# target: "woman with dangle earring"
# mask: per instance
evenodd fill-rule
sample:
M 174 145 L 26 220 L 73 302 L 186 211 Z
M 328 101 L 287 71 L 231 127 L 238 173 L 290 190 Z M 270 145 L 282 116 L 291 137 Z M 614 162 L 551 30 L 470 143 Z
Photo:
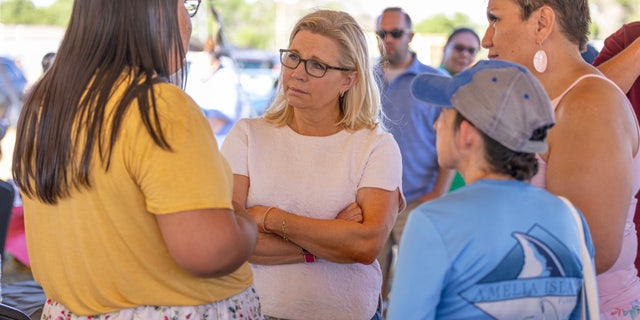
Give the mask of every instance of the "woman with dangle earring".
M 595 258 L 601 314 L 602 319 L 631 319 L 639 308 L 637 304 L 640 299 L 640 284 L 634 264 L 637 241 L 633 220 L 636 200 L 634 196 L 640 188 L 640 167 L 638 125 L 628 100 L 618 87 L 581 58 L 580 51 L 586 45 L 590 20 L 588 0 L 488 0 L 487 16 L 490 23 L 482 40 L 483 47 L 487 49 L 489 58 L 508 60 L 527 66 L 543 85 L 555 108 L 556 124 L 550 131 L 548 138 L 549 150 L 538 155 L 540 166 L 539 173 L 531 180 L 534 184 L 544 187 L 552 193 L 566 197 L 581 210 L 589 224 L 595 247 Z

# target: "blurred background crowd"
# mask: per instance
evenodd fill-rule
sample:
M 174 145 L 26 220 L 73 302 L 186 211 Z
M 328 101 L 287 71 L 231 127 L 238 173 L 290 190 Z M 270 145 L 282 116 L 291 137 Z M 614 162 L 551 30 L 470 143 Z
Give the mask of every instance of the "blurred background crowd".
M 188 58 L 190 69 L 186 90 L 198 101 L 198 95 L 204 92 L 210 95 L 211 88 L 221 87 L 214 82 L 232 85 L 219 90 L 236 93 L 223 95 L 231 98 L 219 102 L 222 106 L 210 106 L 214 116 L 227 122 L 219 125 L 218 140 L 223 139 L 230 123 L 241 117 L 260 116 L 271 100 L 280 72 L 278 49 L 286 47 L 288 31 L 298 17 L 310 9 L 319 7 L 347 11 L 355 17 L 368 33 L 371 54 L 378 55 L 375 27 L 375 20 L 381 9 L 387 6 L 402 6 L 414 19 L 415 36 L 411 43 L 411 48 L 423 63 L 436 67 L 440 65 L 448 35 L 457 27 L 467 27 L 482 35 L 487 25 L 485 10 L 487 0 L 429 1 L 425 2 L 378 0 L 339 1 L 325 0 L 207 0 L 202 2 L 201 13 L 193 18 L 193 34 Z M 11 125 L 17 118 L 20 99 L 43 72 L 44 57 L 55 52 L 64 34 L 73 0 L 0 0 L 0 64 L 4 70 L 0 88 L 0 100 L 4 103 L 14 103 L 16 107 L 8 109 L 10 122 L 4 139 L 0 142 L 4 155 L 0 161 L 0 179 L 10 179 L 10 156 L 13 144 Z M 602 46 L 603 40 L 623 24 L 632 21 L 640 20 L 640 0 L 591 0 L 591 7 L 590 54 L 592 59 Z M 474 59 L 486 59 L 486 52 L 481 48 Z

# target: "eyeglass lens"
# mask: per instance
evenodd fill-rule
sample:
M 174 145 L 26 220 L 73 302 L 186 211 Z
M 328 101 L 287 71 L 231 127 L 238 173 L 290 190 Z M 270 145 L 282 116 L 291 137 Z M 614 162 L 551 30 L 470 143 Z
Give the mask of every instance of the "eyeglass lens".
M 380 30 L 376 31 L 376 33 L 380 39 L 385 39 L 386 35 L 389 34 L 395 39 L 401 38 L 405 31 L 406 30 L 398 29 L 393 29 L 393 30 L 386 31 L 388 30 Z
M 463 51 L 467 51 L 470 55 L 475 55 L 477 51 L 477 49 L 473 47 L 467 47 L 463 45 L 459 44 L 455 44 L 453 47 L 456 51 L 462 53 Z
M 293 69 L 297 68 L 301 62 L 304 62 L 304 67 L 307 74 L 314 77 L 320 78 L 324 76 L 329 66 L 326 65 L 318 61 L 312 59 L 306 60 L 302 58 L 296 54 L 288 51 L 282 50 L 280 58 L 282 65 L 288 68 Z
M 184 5 L 190 17 L 194 17 L 198 10 L 201 0 L 185 0 Z

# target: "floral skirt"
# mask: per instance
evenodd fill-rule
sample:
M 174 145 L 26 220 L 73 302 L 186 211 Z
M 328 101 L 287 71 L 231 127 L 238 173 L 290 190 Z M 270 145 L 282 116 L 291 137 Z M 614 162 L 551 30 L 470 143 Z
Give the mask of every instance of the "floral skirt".
M 240 293 L 227 299 L 203 305 L 193 306 L 141 306 L 134 308 L 124 309 L 109 313 L 90 316 L 79 316 L 74 314 L 61 304 L 55 301 L 48 299 L 44 306 L 41 319 L 46 320 L 139 320 L 153 319 L 172 320 L 218 320 L 244 319 L 248 320 L 263 319 L 260 302 L 253 285 Z

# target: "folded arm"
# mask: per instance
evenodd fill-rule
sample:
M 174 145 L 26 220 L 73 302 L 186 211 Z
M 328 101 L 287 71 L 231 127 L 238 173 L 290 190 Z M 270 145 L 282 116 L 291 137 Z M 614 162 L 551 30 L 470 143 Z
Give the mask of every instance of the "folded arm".
M 369 264 L 374 262 L 395 221 L 400 205 L 400 197 L 399 190 L 390 191 L 374 188 L 363 188 L 358 191 L 356 202 L 362 213 L 362 221 L 358 223 L 357 219 L 346 219 L 348 207 L 340 213 L 343 217 L 330 220 L 313 219 L 301 216 L 276 208 L 270 213 L 265 221 L 265 228 L 280 236 L 284 242 L 294 243 L 320 258 L 339 263 L 358 263 Z
M 327 220 L 304 217 L 291 212 L 287 212 L 278 208 L 270 209 L 265 218 L 265 213 L 268 207 L 256 206 L 247 209 L 259 226 L 260 237 L 254 254 L 251 259 L 251 263 L 270 264 L 278 264 L 304 262 L 302 254 L 302 247 L 319 258 L 340 263 L 361 263 L 370 264 L 375 260 L 394 223 L 400 206 L 401 196 L 398 189 L 391 191 L 374 188 L 363 188 L 358 191 L 355 203 L 350 204 L 338 213 L 335 219 Z M 240 203 L 245 203 L 250 179 L 246 176 L 234 175 L 234 199 Z

